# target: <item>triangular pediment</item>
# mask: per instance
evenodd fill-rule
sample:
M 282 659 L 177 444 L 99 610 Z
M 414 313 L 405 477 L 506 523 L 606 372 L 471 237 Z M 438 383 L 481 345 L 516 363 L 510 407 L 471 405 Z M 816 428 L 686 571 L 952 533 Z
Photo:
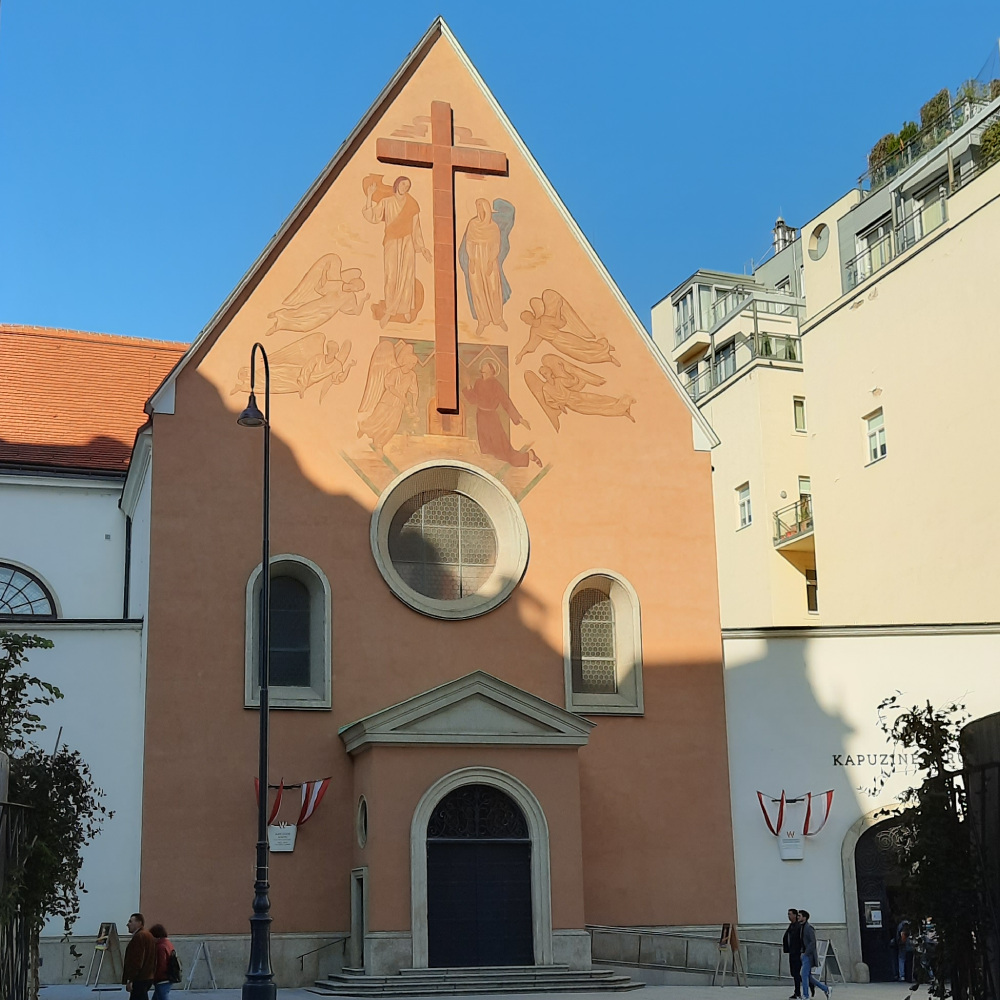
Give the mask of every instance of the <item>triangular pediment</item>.
M 417 745 L 422 744 L 585 746 L 594 724 L 540 698 L 482 671 L 478 671 L 427 691 L 342 728 L 339 733 L 349 753 L 354 753 L 371 744 Z

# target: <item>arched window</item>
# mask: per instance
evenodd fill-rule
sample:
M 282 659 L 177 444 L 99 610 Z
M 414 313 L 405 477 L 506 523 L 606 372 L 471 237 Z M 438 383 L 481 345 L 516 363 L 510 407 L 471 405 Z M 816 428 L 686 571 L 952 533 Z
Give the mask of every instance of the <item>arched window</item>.
M 5 563 L 0 563 L 0 616 L 26 616 L 44 618 L 55 618 L 55 603 L 49 591 L 42 582 L 24 569 Z
M 578 578 L 568 588 L 565 603 L 565 663 L 567 708 L 587 714 L 642 714 L 641 643 L 638 599 L 632 587 L 622 578 L 604 571 L 593 571 Z
M 269 641 L 269 705 L 275 708 L 329 708 L 331 704 L 331 632 L 329 583 L 319 567 L 302 556 L 282 555 L 271 559 Z M 259 702 L 259 623 L 261 596 L 259 565 L 247 585 L 246 674 L 246 706 L 255 708 Z

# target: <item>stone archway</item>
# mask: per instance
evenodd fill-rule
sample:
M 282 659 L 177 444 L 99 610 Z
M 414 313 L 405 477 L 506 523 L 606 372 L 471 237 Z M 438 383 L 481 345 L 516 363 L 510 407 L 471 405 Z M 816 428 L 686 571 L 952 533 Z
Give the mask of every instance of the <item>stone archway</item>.
M 498 769 L 470 766 L 453 772 L 435 782 L 424 794 L 416 807 L 411 825 L 411 911 L 412 963 L 414 968 L 429 968 L 428 925 L 428 862 L 427 841 L 428 825 L 435 808 L 449 793 L 467 785 L 482 785 L 499 790 L 512 800 L 523 815 L 531 845 L 530 857 L 531 935 L 535 965 L 549 965 L 553 964 L 550 866 L 548 825 L 540 805 L 529 789 L 518 779 Z

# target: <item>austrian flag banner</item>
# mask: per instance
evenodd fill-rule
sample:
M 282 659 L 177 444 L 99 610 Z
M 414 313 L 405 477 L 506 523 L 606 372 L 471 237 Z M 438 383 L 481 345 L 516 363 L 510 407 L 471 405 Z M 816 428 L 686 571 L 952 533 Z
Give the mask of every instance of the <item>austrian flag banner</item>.
M 283 778 L 278 785 L 276 798 L 267 822 L 268 825 L 271 825 L 278 813 L 282 799 L 283 791 Z M 260 785 L 259 778 L 255 778 L 254 781 L 256 797 L 258 804 L 260 800 Z
M 784 861 L 800 860 L 804 858 L 804 838 L 816 835 L 824 828 L 831 812 L 834 795 L 833 790 L 817 793 L 808 792 L 801 796 L 789 797 L 783 789 L 779 798 L 757 791 L 757 797 L 768 831 L 778 839 L 779 857 Z
M 323 798 L 332 778 L 328 777 L 320 780 L 302 782 L 301 789 L 302 807 L 296 824 L 297 828 L 304 824 L 315 812 Z

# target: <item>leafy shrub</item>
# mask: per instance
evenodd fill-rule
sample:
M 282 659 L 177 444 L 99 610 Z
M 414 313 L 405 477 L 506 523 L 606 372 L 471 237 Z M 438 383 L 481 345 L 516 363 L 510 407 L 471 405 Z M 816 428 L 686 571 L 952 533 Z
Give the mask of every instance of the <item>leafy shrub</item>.
M 899 142 L 903 148 L 915 139 L 919 132 L 919 127 L 914 121 L 909 121 L 903 123 L 898 136 Z
M 882 137 L 873 147 L 868 158 L 870 168 L 876 168 L 884 163 L 888 158 L 899 150 L 900 146 L 899 137 L 893 133 L 889 133 Z
M 992 164 L 1000 160 L 1000 120 L 996 120 L 987 127 L 984 131 L 981 138 L 981 150 L 982 162 L 985 164 Z
M 950 109 L 951 103 L 949 90 L 945 87 L 920 108 L 921 127 L 925 128 L 943 118 Z

